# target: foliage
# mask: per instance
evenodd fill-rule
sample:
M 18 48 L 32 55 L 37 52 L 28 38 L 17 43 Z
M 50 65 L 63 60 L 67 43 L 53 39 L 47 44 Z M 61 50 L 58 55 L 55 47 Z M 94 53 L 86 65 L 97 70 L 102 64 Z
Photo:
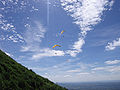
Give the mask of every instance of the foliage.
M 25 67 L 15 61 L 10 57 L 0 50 L 0 90 L 68 90 L 64 88 L 55 84 L 47 79 L 48 78 L 44 78 L 38 75 L 31 70 L 31 69 L 29 70 Z

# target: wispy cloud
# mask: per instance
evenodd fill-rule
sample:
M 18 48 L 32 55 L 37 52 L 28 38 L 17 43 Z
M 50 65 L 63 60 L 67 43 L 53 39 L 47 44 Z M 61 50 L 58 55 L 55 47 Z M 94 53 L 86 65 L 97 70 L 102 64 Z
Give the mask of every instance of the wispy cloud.
M 85 72 L 81 73 L 76 74 L 78 75 L 89 75 L 91 73 Z
M 66 75 L 63 77 L 73 77 L 70 75 Z
M 56 50 L 54 50 L 47 48 L 45 49 L 44 49 L 40 52 L 36 54 L 35 53 L 32 57 L 32 59 L 39 59 L 45 57 L 60 56 L 64 56 L 65 52 L 64 54 L 64 51 Z
M 91 69 L 94 71 L 101 71 L 114 72 L 120 72 L 120 66 L 107 66 L 103 67 L 98 67 Z
M 23 45 L 21 51 L 24 51 L 22 52 L 27 51 L 38 51 L 40 50 L 36 48 L 41 48 L 39 46 L 41 42 L 45 35 L 46 31 L 46 30 L 40 22 L 35 21 L 33 25 L 30 25 L 30 27 L 27 27 L 27 29 L 24 35 L 24 39 L 26 44 L 24 47 Z
M 78 73 L 84 73 L 88 71 L 88 69 L 92 67 L 94 65 L 90 64 L 92 65 L 80 62 L 78 65 L 77 61 L 78 62 L 77 58 L 76 60 L 72 60 L 72 62 L 67 61 L 67 60 L 61 63 L 57 64 L 53 66 L 41 68 L 42 67 L 31 67 L 31 69 L 32 69 L 39 73 L 42 72 L 46 71 L 48 74 L 53 76 L 54 74 L 57 75 L 63 76 L 64 75 L 74 75 Z
M 104 62 L 106 64 L 116 64 L 120 63 L 120 60 L 109 60 Z
M 109 77 L 112 77 L 115 79 L 116 78 L 118 79 L 119 78 L 119 74 L 117 75 L 116 73 L 117 77 L 112 75 L 113 74 L 109 74 L 112 76 L 105 75 L 107 74 L 103 75 L 102 74 L 100 75 L 96 73 L 97 70 L 91 70 L 93 67 L 93 66 L 97 65 L 95 63 L 91 64 L 88 64 L 81 62 L 78 64 L 79 59 L 74 59 L 76 60 L 72 59 L 74 60 L 71 59 L 70 61 L 67 60 L 61 63 L 57 64 L 53 66 L 45 67 L 44 68 L 39 66 L 40 67 L 31 67 L 31 69 L 32 69 L 37 73 L 48 78 L 49 79 L 53 81 L 62 82 L 74 82 L 85 81 L 89 81 L 104 80 L 108 80 L 110 78 L 110 80 L 113 79 Z M 117 68 L 116 71 L 117 72 L 118 72 Z M 109 72 L 111 71 L 108 72 L 110 73 L 113 71 Z M 116 66 L 112 67 L 115 68 L 115 67 Z M 98 71 L 102 71 L 100 70 L 98 70 Z M 46 73 L 47 71 L 47 75 Z M 102 70 L 103 71 L 103 68 Z
M 82 71 L 79 69 L 75 69 L 73 70 L 69 70 L 66 72 L 72 73 L 76 73 L 77 71 L 77 73 Z
M 81 31 L 80 34 L 78 41 L 77 41 L 73 44 L 73 48 L 77 50 L 77 51 L 74 50 L 70 52 L 69 50 L 69 54 L 72 56 L 76 56 L 76 52 L 77 53 L 81 52 L 81 49 L 84 43 L 85 43 L 84 41 L 85 35 L 86 37 L 87 31 L 93 30 L 92 29 L 92 27 L 99 23 L 101 20 L 101 16 L 103 15 L 103 11 L 110 9 L 105 6 L 107 6 L 111 7 L 112 6 L 114 2 L 113 0 L 110 3 L 109 0 L 60 0 L 61 2 L 61 4 L 63 8 L 67 13 L 68 11 L 68 16 L 69 14 L 72 18 L 73 16 L 74 22 L 74 23 L 78 25 L 79 26 Z
M 77 57 L 75 56 L 80 52 L 82 51 L 74 50 L 68 50 L 64 53 L 68 54 L 73 57 Z
M 96 64 L 95 63 L 91 64 L 87 64 L 82 62 L 78 63 L 79 59 L 74 59 L 76 60 L 72 59 L 74 60 L 70 59 L 72 60 L 67 60 L 61 63 L 57 64 L 53 66 L 45 67 L 44 68 L 39 66 L 40 67 L 31 67 L 31 69 L 32 69 L 37 73 L 48 78 L 49 79 L 53 81 L 62 82 L 69 82 L 73 81 L 71 82 L 88 81 L 104 80 L 113 80 L 117 79 L 115 80 L 119 79 L 120 71 L 120 66 L 114 65 L 116 66 L 110 66 L 100 67 L 96 67 Z M 104 72 L 108 72 L 107 74 L 103 74 L 103 73 L 100 74 L 96 73 L 101 71 Z M 118 74 L 113 74 L 116 73 Z M 47 75 L 46 73 L 47 71 Z M 72 78 L 73 77 L 75 78 Z
M 118 40 L 113 40 L 113 42 L 109 43 L 108 44 L 105 48 L 107 51 L 112 50 L 113 50 L 117 47 L 120 47 L 120 38 L 116 39 Z
M 83 51 L 81 50 L 83 49 L 81 49 L 83 45 L 84 43 L 85 45 L 85 41 L 81 38 L 78 38 L 80 39 L 76 42 L 75 41 L 72 49 L 73 50 L 67 50 L 66 53 L 67 54 L 71 55 L 72 57 L 76 57 L 77 54 Z

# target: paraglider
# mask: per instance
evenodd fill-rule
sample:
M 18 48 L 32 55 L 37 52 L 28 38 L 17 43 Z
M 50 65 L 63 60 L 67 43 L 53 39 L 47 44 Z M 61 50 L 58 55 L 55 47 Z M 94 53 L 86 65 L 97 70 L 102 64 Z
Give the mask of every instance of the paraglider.
M 66 31 L 62 30 L 59 35 L 62 36 L 62 34 Z M 51 48 L 55 48 L 56 46 L 60 47 L 62 46 L 55 44 L 57 45 L 55 45 Z M 56 52 L 55 54 L 57 54 Z M 63 37 L 64 37 L 64 36 L 63 35 Z
M 51 48 L 55 48 L 56 46 L 61 47 L 60 45 L 55 45 Z
M 62 30 L 61 33 L 62 34 L 66 31 Z

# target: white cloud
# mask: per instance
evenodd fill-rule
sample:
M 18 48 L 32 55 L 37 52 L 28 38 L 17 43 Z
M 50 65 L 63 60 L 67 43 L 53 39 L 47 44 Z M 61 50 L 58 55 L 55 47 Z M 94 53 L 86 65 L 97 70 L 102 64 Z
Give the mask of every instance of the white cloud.
M 107 66 L 103 67 L 98 67 L 91 69 L 94 71 L 101 71 L 114 72 L 120 72 L 120 66 Z
M 46 30 L 40 22 L 35 21 L 35 23 L 36 27 L 31 27 L 29 28 L 28 26 L 28 29 L 26 33 L 26 40 L 25 38 L 26 42 L 30 43 L 31 42 L 37 41 L 35 42 L 41 42 L 41 39 L 45 37 L 44 36 L 46 32 Z M 30 34 L 31 37 L 29 37 Z
M 58 68 L 49 67 L 45 68 L 47 67 L 41 68 L 34 68 L 33 71 L 34 69 L 37 73 L 41 75 L 41 73 L 44 73 L 43 76 L 45 76 L 45 71 L 46 72 L 48 73 L 47 78 L 55 82 L 78 82 L 82 81 L 80 82 L 85 81 L 94 81 L 109 80 L 119 80 L 120 73 L 118 72 L 117 74 L 113 73 L 109 74 L 97 73 L 97 72 L 93 70 L 94 73 L 91 72 L 91 73 L 86 70 L 82 71 L 83 72 L 73 73 L 75 72 L 71 73 L 66 72 L 66 67 L 73 68 L 73 66 L 71 65 L 67 65 L 67 62 L 64 66 L 61 62 L 62 66 L 60 65 L 58 65 Z M 97 70 L 100 71 L 102 70 Z M 116 72 L 118 71 L 117 69 Z M 62 67 L 59 67 L 60 66 Z M 72 78 L 73 77 L 75 78 Z
M 77 73 L 77 75 L 89 75 L 91 73 L 85 72 L 80 72 L 82 73 Z
M 55 82 L 78 82 L 82 81 L 80 82 L 84 81 L 82 82 L 87 81 L 94 81 L 109 80 L 119 80 L 120 72 L 120 67 L 118 66 L 106 67 L 104 68 L 109 68 L 107 69 L 109 70 L 105 69 L 102 68 L 102 69 L 91 70 L 91 69 L 93 65 L 89 65 L 85 63 L 77 64 L 79 60 L 73 59 L 72 62 L 65 61 L 61 63 L 59 63 L 53 66 L 45 67 L 40 66 L 38 67 L 31 67 L 31 69 L 35 70 L 36 73 L 40 75 L 42 74 L 42 76 L 46 76 L 49 79 Z M 78 71 L 74 72 L 74 71 L 69 73 L 69 72 L 66 71 L 74 70 L 78 69 L 82 71 L 80 72 L 76 72 Z M 98 72 L 97 74 L 97 71 L 104 71 L 106 70 L 107 72 L 111 72 L 109 73 L 100 73 Z M 117 72 L 115 73 L 110 73 L 112 72 Z M 49 75 L 44 74 L 46 73 Z M 75 78 L 72 78 L 73 77 Z
M 69 70 L 66 72 L 73 73 L 81 72 L 81 70 L 79 69 L 75 69 L 73 70 Z
M 120 63 L 120 60 L 108 60 L 110 61 L 105 61 L 105 64 L 116 64 Z
M 75 23 L 80 26 L 81 29 L 83 33 L 87 33 L 85 32 L 91 30 L 91 27 L 97 24 L 101 21 L 101 16 L 103 13 L 103 11 L 107 9 L 106 6 L 110 6 L 111 8 L 112 4 L 110 4 L 114 2 L 113 1 L 109 2 L 109 0 L 59 0 L 61 1 L 61 5 L 62 5 L 64 10 L 68 12 L 70 15 L 71 16 L 73 17 L 75 21 L 74 23 Z
M 66 75 L 63 77 L 73 77 L 70 75 Z
M 81 49 L 85 42 L 84 41 L 85 35 L 86 37 L 87 31 L 88 31 L 92 30 L 92 26 L 94 26 L 100 22 L 101 21 L 101 17 L 103 13 L 103 11 L 110 9 L 105 6 L 107 6 L 111 7 L 112 6 L 114 2 L 113 0 L 110 3 L 109 0 L 59 0 L 61 1 L 61 5 L 63 8 L 68 14 L 69 15 L 72 17 L 73 17 L 74 21 L 74 23 L 78 25 L 80 27 L 81 33 L 80 31 L 81 35 L 79 36 L 79 40 L 74 43 L 73 45 L 73 49 L 74 49 L 76 50 L 72 50 L 70 51 L 69 49 L 67 53 L 71 54 L 70 55 L 75 57 L 76 55 L 82 51 Z
M 81 38 L 80 37 L 78 41 L 74 43 L 73 48 L 74 49 L 79 51 L 83 51 L 81 49 L 84 43 L 85 43 L 83 39 Z
M 75 50 L 68 50 L 64 53 L 68 54 L 73 57 L 77 57 L 75 56 L 81 51 Z
M 46 73 L 49 75 L 46 77 L 53 81 L 60 81 L 58 80 L 62 81 L 63 80 L 64 82 L 64 78 L 67 82 L 66 78 L 67 79 L 68 78 L 72 78 L 71 79 L 70 81 L 74 80 L 76 77 L 76 75 L 78 79 L 79 76 L 89 75 L 92 73 L 89 74 L 88 70 L 90 67 L 90 65 L 84 63 L 78 64 L 77 65 L 78 59 L 73 59 L 72 62 L 65 61 L 61 63 L 59 63 L 55 65 L 47 67 L 40 67 L 42 66 L 36 67 L 31 67 L 28 69 L 32 69 L 37 73 L 41 75 L 42 73 L 44 77 L 45 76 L 46 76 L 45 72 Z M 75 77 L 73 78 L 70 77 Z
M 47 49 L 43 49 L 42 52 L 38 52 L 38 53 L 33 55 L 32 58 L 33 59 L 39 59 L 45 57 L 60 56 L 64 56 L 65 52 L 64 54 L 64 51 L 56 50 L 52 50 L 48 48 L 49 49 L 45 48 Z
M 17 42 L 24 42 L 23 37 L 15 31 L 16 29 L 14 25 L 12 23 L 8 22 L 9 21 L 5 19 L 4 15 L 0 14 L 0 25 L 1 33 L 0 34 L 2 34 L 0 37 L 0 40 L 8 40 L 12 41 L 16 43 Z M 3 33 L 4 33 L 5 34 L 3 34 Z
M 107 51 L 112 50 L 113 50 L 117 47 L 120 47 L 120 38 L 116 39 L 118 40 L 113 40 L 113 42 L 109 43 L 108 44 L 105 48 Z
M 11 0 L 3 0 L 5 1 L 0 1 L 2 5 L 3 3 L 4 7 L 2 8 L 0 8 L 0 9 L 2 13 L 0 13 L 0 28 L 2 33 L 0 33 L 1 34 L 3 35 L 2 39 L 0 36 L 1 39 L 0 40 L 5 40 L 9 40 L 16 43 L 17 42 L 24 42 L 24 41 L 21 35 L 16 31 L 16 27 L 14 26 L 13 22 L 9 22 L 12 21 L 7 19 L 9 18 L 13 18 L 14 17 L 10 16 L 6 18 L 6 16 L 4 16 L 4 13 L 10 13 L 8 12 L 15 13 L 16 11 L 20 11 L 19 10 L 24 8 L 26 6 L 24 5 L 25 6 L 19 5 L 15 5 L 18 4 L 18 0 L 13 0 L 15 1 Z M 9 7 L 14 7 L 14 6 L 17 8 L 11 8 Z M 21 0 L 19 3 L 20 5 Z M 15 20 L 11 20 L 13 21 L 15 21 Z M 7 9 L 10 8 L 9 10 Z M 3 38 L 4 36 L 4 39 Z
M 112 7 L 114 3 L 114 0 L 112 0 L 109 4 L 110 7 Z M 113 8 L 108 9 L 111 10 Z
M 78 41 L 74 42 L 74 46 L 73 44 L 72 50 L 67 50 L 66 53 L 67 54 L 71 55 L 72 57 L 76 57 L 77 54 L 83 51 L 81 50 L 83 49 L 81 49 L 83 45 L 84 43 L 85 45 L 84 39 L 80 38 L 79 39 Z
M 33 5 L 32 8 L 34 11 L 38 11 L 39 9 L 34 7 Z
M 22 50 L 22 52 L 29 51 L 39 51 L 40 47 L 39 46 L 41 42 L 45 35 L 46 31 L 46 30 L 40 22 L 35 21 L 35 23 L 33 25 L 35 24 L 35 27 L 31 25 L 30 26 L 32 27 L 28 27 L 28 28 L 25 33 L 24 36 L 24 38 L 26 45 L 22 46 L 21 52 Z
M 95 68 L 91 69 L 93 70 L 104 70 L 106 68 L 104 67 L 97 67 Z
M 7 52 L 4 53 L 11 57 L 13 56 L 13 55 Z
M 15 43 L 20 42 L 24 42 L 23 37 L 19 34 L 14 34 L 12 35 L 7 37 L 7 40 L 10 40 L 14 42 Z
M 21 46 L 21 50 L 19 51 L 24 52 L 31 50 L 30 49 L 30 47 L 28 46 Z

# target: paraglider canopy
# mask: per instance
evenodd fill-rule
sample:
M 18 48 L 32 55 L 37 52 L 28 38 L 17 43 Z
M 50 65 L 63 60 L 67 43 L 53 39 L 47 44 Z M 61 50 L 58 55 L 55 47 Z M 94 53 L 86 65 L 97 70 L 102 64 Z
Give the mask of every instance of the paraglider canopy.
M 61 33 L 62 34 L 66 31 L 62 30 Z
M 60 45 L 55 45 L 51 48 L 55 48 L 56 46 L 61 47 Z

